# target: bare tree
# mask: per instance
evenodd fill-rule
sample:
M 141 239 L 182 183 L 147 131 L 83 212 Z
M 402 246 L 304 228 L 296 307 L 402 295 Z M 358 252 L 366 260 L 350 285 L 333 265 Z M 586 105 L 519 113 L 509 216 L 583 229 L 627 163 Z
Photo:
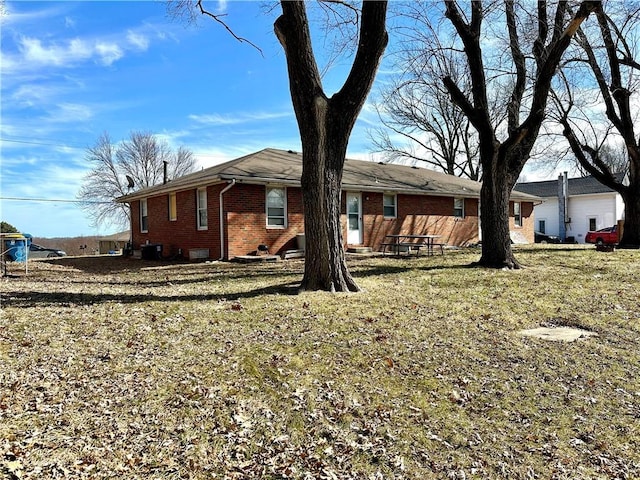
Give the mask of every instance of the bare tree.
M 126 205 L 114 202 L 113 200 L 128 193 L 133 189 L 145 188 L 165 182 L 165 168 L 168 180 L 190 173 L 195 167 L 195 159 L 190 151 L 181 146 L 177 151 L 173 151 L 166 142 L 160 140 L 148 132 L 132 132 L 129 139 L 114 146 L 109 135 L 106 131 L 98 139 L 95 145 L 87 149 L 85 159 L 94 167 L 86 176 L 77 197 L 82 207 L 96 226 L 105 223 L 112 223 L 124 226 L 129 224 L 129 209 Z
M 635 128 L 639 121 L 637 109 L 640 83 L 640 54 L 638 50 L 640 31 L 640 9 L 638 5 L 608 3 L 608 13 L 601 4 L 596 9 L 597 27 L 581 29 L 578 34 L 578 44 L 582 54 L 564 67 L 565 72 L 581 78 L 579 90 L 564 81 L 565 90 L 554 97 L 564 135 L 581 167 L 603 184 L 621 194 L 625 205 L 625 224 L 620 246 L 640 248 L 640 139 Z M 624 145 L 624 151 L 612 160 L 612 142 Z M 579 95 L 582 89 L 590 92 L 589 99 Z M 626 168 L 625 178 L 615 174 Z M 599 95 L 592 95 L 595 90 Z
M 340 217 L 341 209 L 341 182 L 348 141 L 354 124 L 371 88 L 383 53 L 388 41 L 386 29 L 386 1 L 365 0 L 362 5 L 358 46 L 350 72 L 342 88 L 329 99 L 324 92 L 319 71 L 313 51 L 305 5 L 303 1 L 281 1 L 282 15 L 275 21 L 275 32 L 286 54 L 291 95 L 301 137 L 303 152 L 303 171 L 301 180 L 305 218 L 306 247 L 305 252 L 305 271 L 300 289 L 338 291 L 355 291 L 359 290 L 346 265 Z
M 428 167 L 449 174 L 479 180 L 481 171 L 479 161 L 477 134 L 461 111 L 452 104 L 448 95 L 437 88 L 430 89 L 436 85 L 422 85 L 418 82 L 407 81 L 392 86 L 383 93 L 380 102 L 374 105 L 383 127 L 369 133 L 374 151 L 383 153 L 387 161 L 391 162 L 408 160 L 415 164 L 422 163 Z M 389 132 L 403 140 L 393 140 Z
M 604 163 L 613 176 L 623 179 L 629 174 L 629 165 L 627 147 L 618 143 L 612 144 L 598 142 L 599 146 L 597 149 L 600 161 Z M 576 160 L 576 167 L 579 174 L 584 177 L 591 175 L 589 171 L 581 165 L 579 161 Z
M 319 6 L 340 32 L 345 31 L 348 37 L 354 24 L 360 27 L 352 67 L 342 88 L 330 98 L 324 92 L 321 72 L 314 57 L 306 3 L 300 0 L 281 0 L 282 12 L 274 24 L 275 33 L 285 52 L 292 100 L 301 136 L 303 169 L 301 180 L 304 208 L 306 245 L 304 275 L 300 286 L 300 290 L 355 291 L 360 290 L 346 266 L 341 220 L 341 182 L 348 141 L 358 115 L 372 86 L 381 58 L 387 44 L 386 19 L 387 1 L 363 0 L 361 8 L 354 7 L 353 2 L 339 0 L 322 2 Z M 223 24 L 227 30 L 232 31 L 222 16 L 203 11 L 202 0 L 170 0 L 169 14 L 193 20 L 194 13 L 199 11 Z M 350 43 L 346 40 L 331 52 L 333 58 L 350 49 Z M 231 32 L 235 38 L 245 41 Z
M 374 105 L 383 126 L 369 132 L 374 151 L 383 153 L 387 161 L 409 161 L 414 164 L 421 163 L 430 168 L 449 174 L 479 180 L 481 176 L 477 134 L 463 112 L 452 103 L 448 92 L 441 81 L 443 76 L 455 72 L 455 77 L 461 80 L 460 88 L 468 94 L 470 87 L 466 63 L 453 56 L 439 40 L 446 32 L 439 31 L 438 25 L 433 23 L 436 17 L 433 4 L 425 2 L 411 2 L 399 8 L 397 16 L 403 20 L 394 29 L 398 47 L 394 53 L 396 74 L 391 82 L 380 89 L 380 98 Z
M 491 267 L 520 268 L 512 251 L 509 230 L 509 197 L 522 169 L 529 158 L 544 119 L 552 79 L 564 54 L 577 30 L 600 2 L 583 1 L 574 16 L 568 20 L 568 2 L 562 0 L 556 4 L 555 11 L 550 21 L 548 1 L 538 0 L 534 9 L 518 8 L 514 0 L 503 0 L 503 10 L 498 9 L 498 3 L 486 5 L 479 0 L 461 5 L 452 0 L 445 1 L 445 15 L 454 27 L 461 44 L 460 50 L 467 62 L 471 83 L 471 92 L 467 95 L 454 75 L 447 75 L 442 79 L 453 101 L 463 112 L 478 133 L 478 137 L 483 177 L 481 192 L 482 252 L 479 265 Z M 493 87 L 503 89 L 508 97 L 506 133 L 501 132 L 491 118 L 490 91 Z M 494 41 L 489 41 L 485 35 L 490 26 L 494 36 L 502 26 L 506 31 L 506 49 L 497 49 Z M 499 60 L 492 64 L 487 58 L 491 48 Z M 524 47 L 529 43 L 532 56 L 525 55 Z M 487 17 L 494 15 L 492 26 L 485 21 Z M 498 138 L 499 134 L 505 135 L 503 141 Z M 483 40 L 491 46 L 484 48 Z

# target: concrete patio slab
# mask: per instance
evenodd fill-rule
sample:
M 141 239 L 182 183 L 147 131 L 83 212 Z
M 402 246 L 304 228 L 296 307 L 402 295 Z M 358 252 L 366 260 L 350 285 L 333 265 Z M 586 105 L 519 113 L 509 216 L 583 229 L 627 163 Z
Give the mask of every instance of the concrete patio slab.
M 533 337 L 553 341 L 572 342 L 582 338 L 586 338 L 598 335 L 594 332 L 578 328 L 568 327 L 540 327 L 533 329 L 522 330 L 518 333 L 524 336 Z

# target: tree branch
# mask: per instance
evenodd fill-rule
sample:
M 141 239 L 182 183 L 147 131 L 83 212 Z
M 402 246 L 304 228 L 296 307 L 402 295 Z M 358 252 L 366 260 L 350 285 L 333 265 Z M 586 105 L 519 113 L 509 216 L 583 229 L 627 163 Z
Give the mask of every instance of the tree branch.
M 227 24 L 227 23 L 221 19 L 227 15 L 225 14 L 215 14 L 205 9 L 202 4 L 202 0 L 198 0 L 197 5 L 200 11 L 200 13 L 211 18 L 215 21 L 223 26 L 231 36 L 241 43 L 246 43 L 254 48 L 264 57 L 263 51 L 255 44 L 249 40 L 243 37 L 238 36 Z

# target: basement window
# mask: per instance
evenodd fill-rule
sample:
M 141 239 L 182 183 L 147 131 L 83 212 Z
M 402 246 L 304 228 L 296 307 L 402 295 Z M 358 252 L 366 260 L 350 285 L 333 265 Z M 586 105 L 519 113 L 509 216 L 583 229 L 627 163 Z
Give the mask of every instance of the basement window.
M 267 225 L 268 228 L 286 228 L 286 189 L 283 187 L 267 187 L 266 192 L 266 203 Z

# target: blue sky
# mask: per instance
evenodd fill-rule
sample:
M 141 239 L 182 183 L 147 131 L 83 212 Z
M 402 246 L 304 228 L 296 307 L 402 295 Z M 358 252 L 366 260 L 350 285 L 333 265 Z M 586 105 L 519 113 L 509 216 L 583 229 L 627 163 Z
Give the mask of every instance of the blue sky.
M 150 131 L 177 147 L 182 145 L 194 152 L 202 168 L 267 147 L 300 150 L 300 141 L 289 93 L 284 54 L 272 28 L 280 7 L 266 14 L 262 2 L 210 2 L 208 8 L 224 14 L 234 31 L 259 46 L 263 52 L 236 41 L 219 25 L 203 16 L 195 26 L 167 17 L 164 1 L 113 2 L 7 2 L 3 4 L 2 31 L 1 144 L 0 218 L 37 237 L 49 237 L 106 234 L 119 230 L 115 225 L 94 228 L 79 206 L 59 200 L 74 200 L 89 166 L 84 159 L 86 148 L 93 145 L 104 131 L 115 141 L 123 140 L 133 131 Z M 370 158 L 366 130 L 376 115 L 366 107 L 350 140 L 349 157 Z M 346 65 L 336 65 L 324 79 L 326 91 L 336 90 L 346 74 Z M 49 201 L 10 200 L 6 197 L 45 199 Z

